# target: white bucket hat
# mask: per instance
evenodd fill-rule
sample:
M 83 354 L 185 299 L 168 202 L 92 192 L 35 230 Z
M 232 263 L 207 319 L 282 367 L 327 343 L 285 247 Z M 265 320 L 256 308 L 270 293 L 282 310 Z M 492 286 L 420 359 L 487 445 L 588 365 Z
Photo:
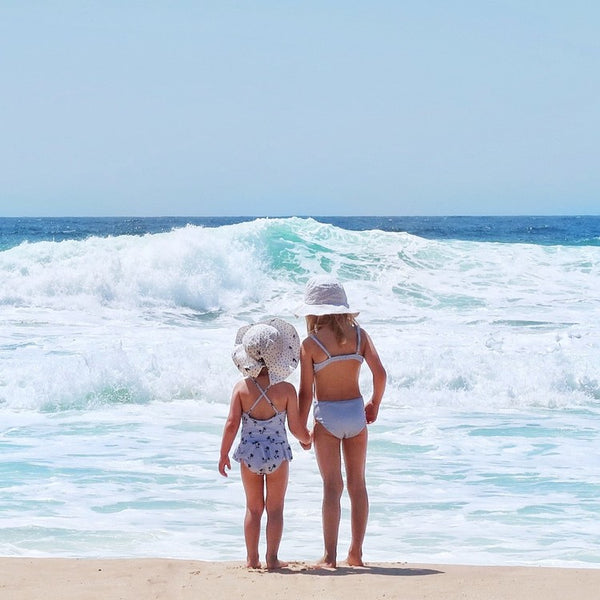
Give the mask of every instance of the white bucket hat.
M 302 316 L 313 315 L 317 316 L 329 314 L 343 314 L 358 315 L 360 312 L 350 308 L 344 288 L 338 280 L 328 275 L 322 275 L 311 278 L 307 283 L 305 288 L 304 303 L 295 310 L 295 316 Z
M 257 377 L 263 368 L 267 368 L 271 385 L 283 381 L 289 377 L 299 363 L 300 339 L 294 326 L 279 318 L 273 318 L 262 322 L 241 327 L 237 333 L 232 358 L 235 365 L 244 376 Z

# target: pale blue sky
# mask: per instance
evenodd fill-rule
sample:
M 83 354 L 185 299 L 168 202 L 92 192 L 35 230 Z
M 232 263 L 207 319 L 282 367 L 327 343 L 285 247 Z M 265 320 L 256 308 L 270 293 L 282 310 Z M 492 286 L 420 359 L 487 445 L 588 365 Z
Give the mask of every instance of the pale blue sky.
M 0 216 L 175 215 L 387 215 L 600 214 L 600 1 L 513 0 L 315 1 L 308 0 L 216 1 L 53 1 L 5 0 L 0 3 Z

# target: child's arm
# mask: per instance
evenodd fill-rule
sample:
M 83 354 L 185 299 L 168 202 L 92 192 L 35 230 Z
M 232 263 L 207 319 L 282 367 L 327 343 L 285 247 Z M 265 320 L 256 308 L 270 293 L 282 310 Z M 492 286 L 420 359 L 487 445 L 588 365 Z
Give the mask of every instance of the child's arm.
M 290 431 L 299 441 L 304 449 L 309 449 L 311 445 L 311 435 L 306 426 L 306 420 L 301 418 L 299 410 L 298 399 L 294 385 L 288 384 L 290 389 L 287 399 L 287 414 L 288 424 Z
M 371 339 L 366 332 L 363 331 L 366 341 L 364 356 L 372 374 L 373 389 L 371 399 L 365 406 L 366 419 L 368 424 L 373 423 L 377 418 L 380 404 L 386 387 L 387 379 L 387 374 L 376 349 Z
M 239 384 L 234 387 L 232 395 L 229 413 L 224 428 L 222 439 L 218 469 L 221 475 L 227 477 L 226 469 L 231 470 L 231 465 L 229 455 L 230 450 L 236 437 L 240 424 L 242 411 L 241 402 L 239 395 Z
M 306 427 L 306 425 L 313 398 L 314 376 L 312 357 L 306 347 L 306 341 L 301 345 L 300 356 L 300 381 L 298 397 L 299 411 L 299 417 Z

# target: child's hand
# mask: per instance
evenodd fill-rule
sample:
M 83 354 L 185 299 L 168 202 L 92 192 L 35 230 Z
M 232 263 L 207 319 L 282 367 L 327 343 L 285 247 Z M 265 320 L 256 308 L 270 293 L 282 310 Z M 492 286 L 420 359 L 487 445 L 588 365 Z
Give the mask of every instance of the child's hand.
M 304 442 L 300 441 L 299 442 L 301 446 L 304 450 L 310 450 L 312 446 L 313 434 L 312 430 L 309 433 L 309 437 L 308 442 L 302 443 Z
M 365 406 L 365 415 L 367 424 L 370 424 L 376 421 L 378 414 L 379 406 L 374 404 L 373 402 L 368 402 Z
M 231 466 L 229 457 L 230 456 L 226 455 L 220 458 L 219 462 L 218 469 L 221 475 L 225 477 L 228 477 L 226 470 L 226 469 L 231 470 Z
M 310 441 L 307 443 L 299 442 L 301 446 L 304 450 L 310 450 L 312 446 L 312 441 Z

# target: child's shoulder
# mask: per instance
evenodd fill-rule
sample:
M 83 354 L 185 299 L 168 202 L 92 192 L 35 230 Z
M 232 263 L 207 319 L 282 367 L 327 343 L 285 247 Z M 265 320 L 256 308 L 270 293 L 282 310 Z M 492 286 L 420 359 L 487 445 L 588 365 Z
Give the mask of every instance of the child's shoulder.
M 283 390 L 285 389 L 294 388 L 293 384 L 290 382 L 285 380 L 274 384 L 270 386 L 270 389 L 279 389 Z
M 250 390 L 250 381 L 247 377 L 237 381 L 234 385 L 233 392 L 237 394 L 247 394 Z
M 301 345 L 302 347 L 306 347 L 308 345 L 312 343 L 314 343 L 313 336 L 312 334 L 309 334 L 302 340 Z
M 296 392 L 295 386 L 291 383 L 287 381 L 281 381 L 271 386 L 268 390 L 275 393 L 279 393 L 288 395 Z

